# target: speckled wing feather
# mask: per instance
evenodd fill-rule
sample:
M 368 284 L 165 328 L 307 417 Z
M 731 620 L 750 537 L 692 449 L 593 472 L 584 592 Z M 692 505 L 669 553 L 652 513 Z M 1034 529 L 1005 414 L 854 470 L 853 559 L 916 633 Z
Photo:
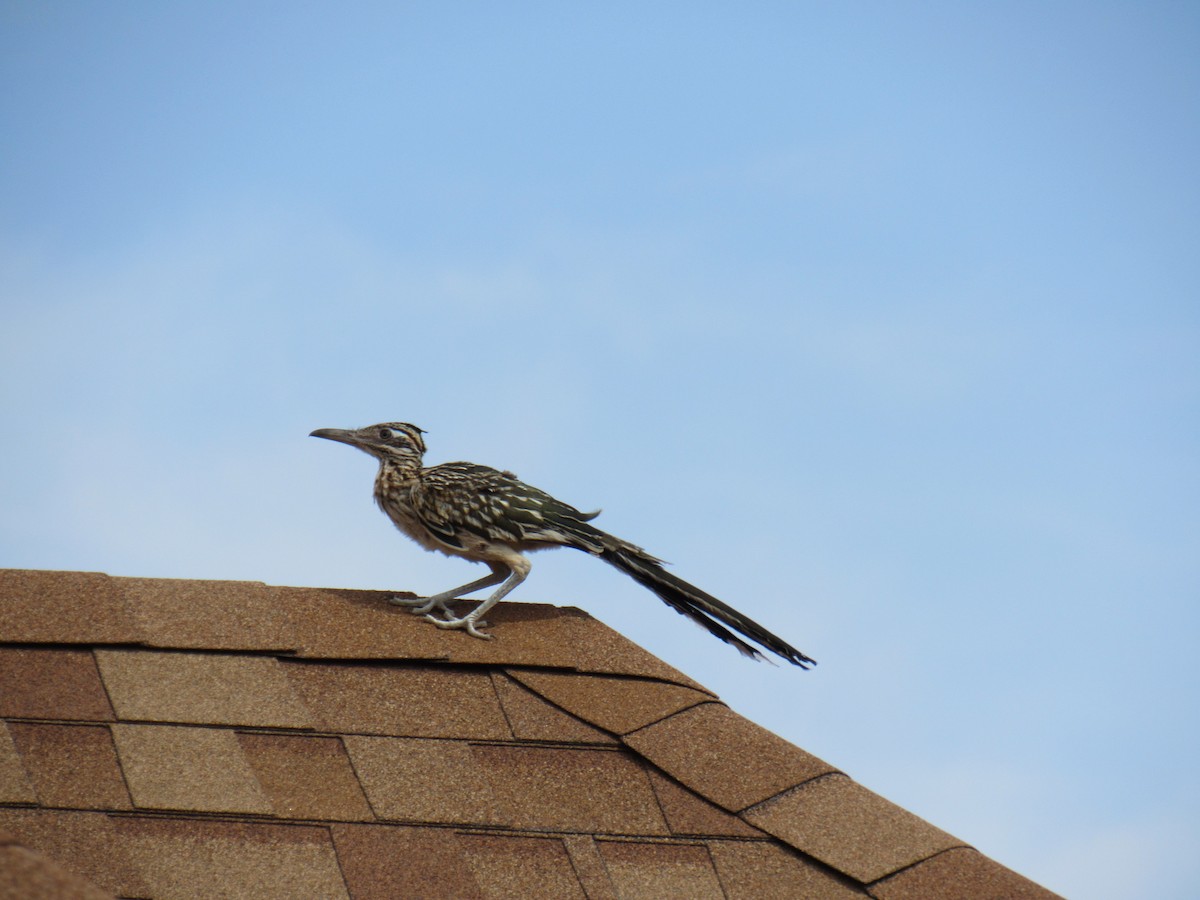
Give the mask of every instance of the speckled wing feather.
M 426 469 L 412 493 L 412 510 L 431 532 L 454 546 L 460 546 L 465 533 L 486 540 L 514 544 L 551 544 L 572 546 L 598 555 L 605 547 L 598 539 L 603 533 L 585 524 L 597 513 L 584 513 L 540 490 L 521 481 L 511 474 L 490 467 L 464 462 L 450 462 Z

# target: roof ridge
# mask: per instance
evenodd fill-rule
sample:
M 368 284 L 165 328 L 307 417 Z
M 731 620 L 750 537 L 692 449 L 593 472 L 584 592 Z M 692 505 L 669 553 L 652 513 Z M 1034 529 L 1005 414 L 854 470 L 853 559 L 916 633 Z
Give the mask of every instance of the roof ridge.
M 578 608 L 523 602 L 502 603 L 491 615 L 495 639 L 487 642 L 435 628 L 384 601 L 396 591 L 277 586 L 255 581 L 116 576 L 92 572 L 0 569 L 0 641 L 16 645 L 134 647 L 201 652 L 227 651 L 330 660 L 396 660 L 543 667 L 610 675 L 646 676 L 699 688 L 698 684 Z M 80 595 L 88 597 L 88 617 L 78 616 Z

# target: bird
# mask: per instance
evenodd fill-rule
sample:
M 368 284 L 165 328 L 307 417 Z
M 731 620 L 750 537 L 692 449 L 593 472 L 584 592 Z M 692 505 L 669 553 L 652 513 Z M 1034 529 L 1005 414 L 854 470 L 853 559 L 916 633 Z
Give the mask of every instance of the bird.
M 320 428 L 309 435 L 353 446 L 377 459 L 379 465 L 374 485 L 375 502 L 400 531 L 427 550 L 486 564 L 491 573 L 474 581 L 425 598 L 390 597 L 390 602 L 407 608 L 443 629 L 461 629 L 474 638 L 492 639 L 483 616 L 527 578 L 532 566 L 525 553 L 548 548 L 571 547 L 603 560 L 653 592 L 669 606 L 751 659 L 765 659 L 760 647 L 801 668 L 807 669 L 816 662 L 739 611 L 664 569 L 664 562 L 636 545 L 605 532 L 590 523 L 601 511 L 584 512 L 517 478 L 513 473 L 469 462 L 446 462 L 426 468 L 424 430 L 410 423 L 388 422 L 355 429 Z M 457 616 L 448 603 L 489 586 L 497 589 L 467 615 Z

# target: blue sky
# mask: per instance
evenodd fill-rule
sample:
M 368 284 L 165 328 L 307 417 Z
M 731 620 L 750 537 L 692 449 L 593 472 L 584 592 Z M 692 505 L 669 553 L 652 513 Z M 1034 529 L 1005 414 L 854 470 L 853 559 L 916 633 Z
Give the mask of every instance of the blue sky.
M 4 2 L 0 7 L 0 304 L 0 566 L 434 592 L 475 576 L 467 564 L 427 554 L 397 534 L 370 502 L 371 460 L 306 435 L 313 429 L 403 419 L 428 429 L 429 460 L 468 459 L 504 468 L 582 508 L 605 507 L 598 524 L 674 562 L 674 570 L 756 618 L 822 663 L 813 673 L 748 663 L 607 567 L 576 553 L 540 554 L 516 599 L 580 606 L 718 692 L 736 709 L 1049 888 L 1079 898 L 1192 897 L 1200 890 L 1196 642 L 1200 635 L 1200 11 L 1177 3 L 834 4 L 120 3 Z

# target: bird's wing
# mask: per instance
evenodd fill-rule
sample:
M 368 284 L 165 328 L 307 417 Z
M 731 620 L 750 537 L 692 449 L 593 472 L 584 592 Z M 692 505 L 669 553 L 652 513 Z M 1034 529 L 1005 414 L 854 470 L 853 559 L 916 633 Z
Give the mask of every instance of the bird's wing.
M 419 487 L 413 491 L 413 509 L 430 531 L 440 536 L 459 536 L 462 531 L 488 540 L 509 543 L 544 543 L 570 545 L 595 553 L 601 550 L 599 538 L 603 533 L 585 523 L 595 514 L 585 513 L 518 479 L 511 473 L 471 463 L 450 462 L 424 470 Z

